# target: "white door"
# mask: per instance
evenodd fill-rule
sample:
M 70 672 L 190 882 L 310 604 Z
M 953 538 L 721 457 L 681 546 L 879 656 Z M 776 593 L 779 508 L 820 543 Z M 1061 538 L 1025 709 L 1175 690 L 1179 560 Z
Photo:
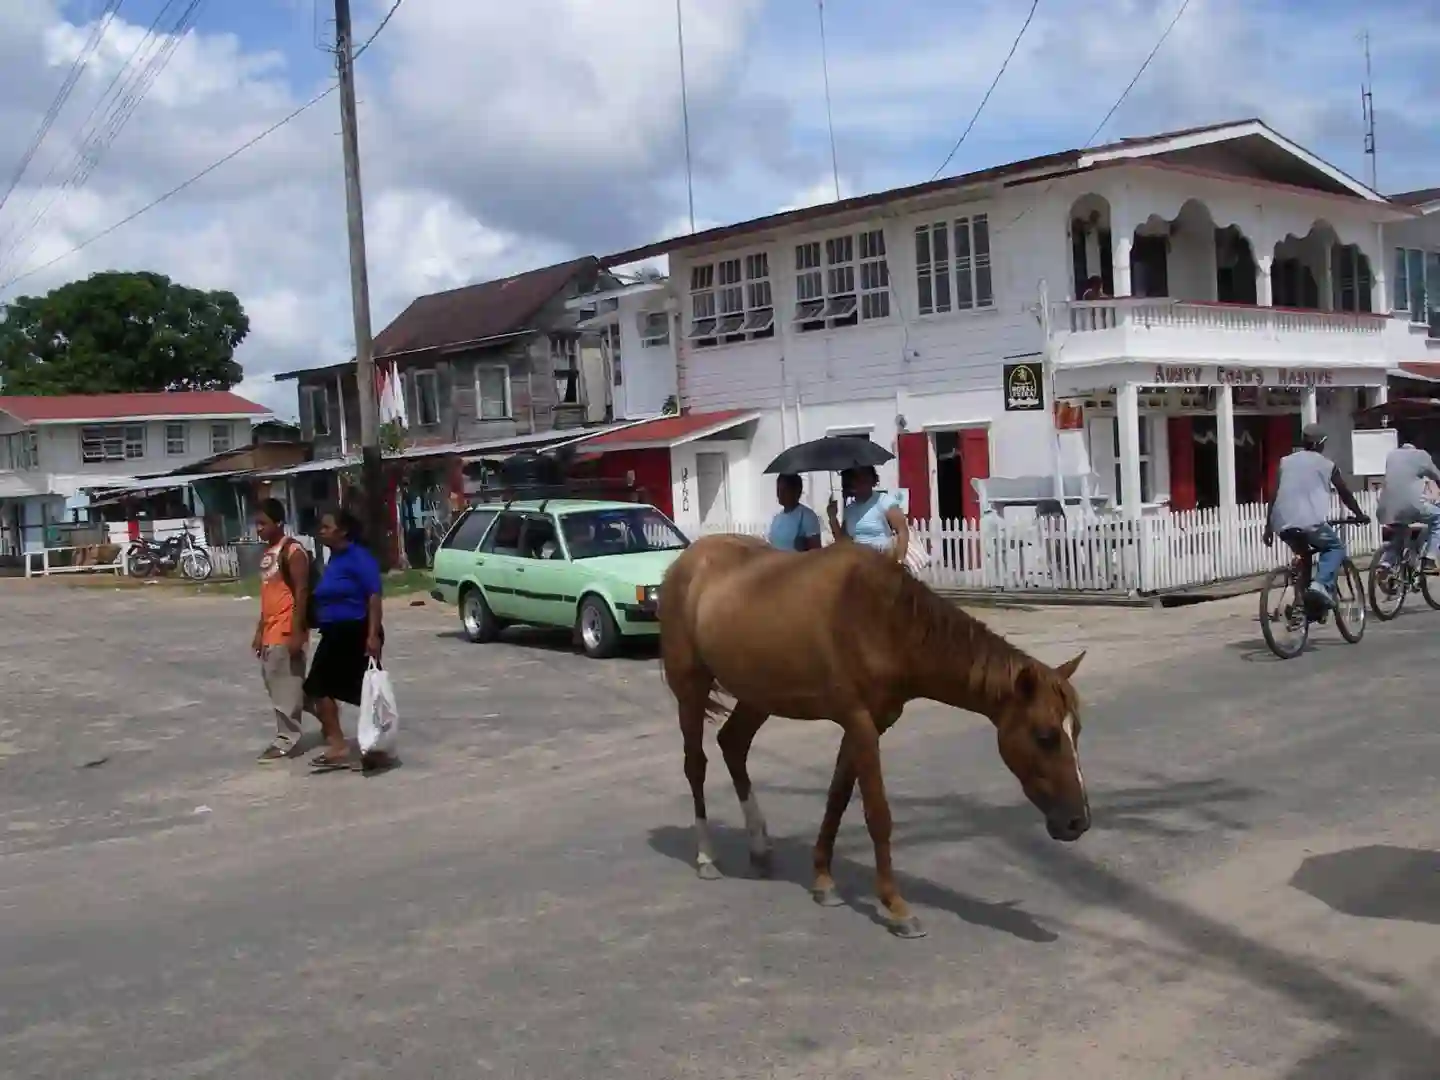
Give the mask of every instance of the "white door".
M 725 526 L 730 516 L 730 501 L 728 487 L 728 461 L 726 453 L 701 452 L 696 454 L 696 474 L 701 528 Z
M 1091 469 L 1098 477 L 1098 482 L 1101 492 L 1109 496 L 1118 504 L 1120 498 L 1118 473 L 1119 469 L 1115 430 L 1116 422 L 1113 416 L 1092 417 L 1087 420 L 1088 450 Z

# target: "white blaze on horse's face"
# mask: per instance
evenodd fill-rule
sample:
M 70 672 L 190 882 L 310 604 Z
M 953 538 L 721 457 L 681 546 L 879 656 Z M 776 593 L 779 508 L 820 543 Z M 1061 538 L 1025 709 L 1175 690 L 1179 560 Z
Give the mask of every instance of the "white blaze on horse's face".
M 1083 774 L 1080 763 L 1076 735 L 1076 721 L 1073 714 L 1067 714 L 1062 724 L 1062 731 L 1069 745 L 1074 762 L 1077 782 L 1081 793 L 1088 801 Z

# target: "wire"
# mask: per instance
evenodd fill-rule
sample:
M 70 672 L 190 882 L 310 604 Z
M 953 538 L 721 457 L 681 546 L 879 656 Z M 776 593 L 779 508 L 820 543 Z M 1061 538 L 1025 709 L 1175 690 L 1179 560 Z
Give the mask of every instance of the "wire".
M 690 230 L 691 234 L 695 234 L 695 220 L 691 140 L 685 60 L 683 25 L 682 0 L 676 0 L 676 17 L 680 82 L 682 100 L 682 111 Z
M 125 217 L 43 264 L 0 282 L 0 293 L 77 254 L 120 229 L 184 191 L 288 124 L 335 92 L 340 87 L 337 81 L 261 132 L 191 177 Z M 387 16 L 354 55 L 357 56 L 373 43 L 403 0 L 398 0 Z
M 366 51 L 388 24 L 405 0 L 394 0 L 392 6 L 371 35 L 353 54 L 352 61 L 356 60 Z
M 74 61 L 52 103 L 42 118 L 38 129 L 24 153 L 7 188 L 0 197 L 1 210 L 15 190 L 73 91 L 89 61 L 98 47 L 123 0 L 108 0 L 106 8 L 95 24 L 84 46 Z
M 39 266 L 0 283 L 0 292 L 19 282 L 25 280 L 74 255 L 125 226 L 188 188 L 269 136 L 339 89 L 337 83 L 322 91 L 278 121 L 206 168 L 129 215 L 60 255 Z
M 1085 143 L 1086 149 L 1094 144 L 1096 139 L 1125 100 L 1148 68 L 1189 6 L 1191 0 L 1182 0 L 1181 5 L 1134 76 Z M 1008 223 L 996 230 L 996 236 L 1017 225 L 1043 197 L 1056 182 L 1053 178 L 1043 188 L 1040 195 L 1030 201 L 1020 213 Z
M 1191 0 L 1183 0 L 1178 10 L 1135 75 L 1101 122 L 1086 142 L 1087 147 L 1091 146 L 1116 112 L 1124 102 L 1133 88 L 1148 68 L 1189 6 Z
M 828 53 L 824 14 L 824 0 L 817 0 L 818 11 L 825 99 L 836 201 L 840 201 L 841 197 L 840 181 L 838 171 L 838 158 L 831 100 L 831 93 L 828 69 Z
M 954 157 L 970 133 L 1008 67 L 1033 19 L 1038 7 L 1039 0 L 1033 0 L 1029 13 L 1014 40 L 1006 57 L 959 139 L 952 148 L 945 159 L 932 175 L 931 180 L 937 179 Z

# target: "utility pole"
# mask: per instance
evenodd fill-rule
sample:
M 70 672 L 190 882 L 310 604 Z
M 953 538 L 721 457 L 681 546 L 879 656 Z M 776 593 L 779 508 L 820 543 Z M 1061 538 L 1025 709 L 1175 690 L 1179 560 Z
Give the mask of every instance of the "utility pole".
M 356 368 L 361 430 L 363 508 L 362 521 L 366 538 L 383 569 L 388 569 L 391 561 L 387 535 L 384 485 L 379 436 L 379 420 L 371 322 L 358 142 L 358 123 L 354 77 L 354 44 L 349 0 L 335 0 L 336 50 L 340 95 Z

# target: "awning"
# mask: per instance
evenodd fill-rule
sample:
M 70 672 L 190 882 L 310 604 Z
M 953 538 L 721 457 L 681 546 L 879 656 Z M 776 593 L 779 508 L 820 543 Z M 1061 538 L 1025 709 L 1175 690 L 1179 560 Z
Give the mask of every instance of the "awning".
M 653 449 L 666 449 L 727 432 L 757 419 L 760 415 L 759 410 L 724 410 L 705 413 L 692 413 L 657 418 L 630 426 L 620 431 L 602 433 L 585 439 L 580 449 L 588 455 L 624 450 Z
M 198 481 L 218 479 L 240 475 L 246 470 L 234 470 L 211 473 L 182 474 L 141 478 L 122 484 L 110 483 L 87 485 L 81 490 L 101 492 L 108 496 L 121 495 L 133 493 L 155 492 L 186 487 Z
M 1424 361 L 1420 362 L 1404 362 L 1400 363 L 1397 370 L 1390 371 L 1390 375 L 1403 378 L 1413 378 L 1421 381 L 1440 382 L 1440 362 L 1432 361 Z

